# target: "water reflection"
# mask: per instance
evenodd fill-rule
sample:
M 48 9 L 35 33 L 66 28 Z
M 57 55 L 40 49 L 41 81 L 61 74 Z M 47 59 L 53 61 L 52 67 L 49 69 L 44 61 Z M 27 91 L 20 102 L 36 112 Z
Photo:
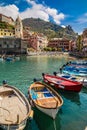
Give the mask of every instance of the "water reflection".
M 87 88 L 85 87 L 82 88 L 82 93 L 86 93 L 87 95 Z
M 59 114 L 60 116 L 60 111 L 59 111 L 55 120 L 54 120 L 47 115 L 40 111 L 36 108 L 34 110 L 34 118 L 36 122 L 37 123 L 40 130 L 60 130 L 61 126 L 60 127 L 60 122 L 61 120 Z
M 56 88 L 55 89 L 60 95 L 66 99 L 71 100 L 69 101 L 73 102 L 78 105 L 81 105 L 79 93 L 69 91 L 61 90 L 60 90 Z

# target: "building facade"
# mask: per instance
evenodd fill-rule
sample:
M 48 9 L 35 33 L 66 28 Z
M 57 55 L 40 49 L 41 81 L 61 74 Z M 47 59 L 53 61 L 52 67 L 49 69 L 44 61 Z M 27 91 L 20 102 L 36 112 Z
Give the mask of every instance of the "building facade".
M 15 30 L 13 29 L 14 30 L 6 29 L 0 29 L 0 37 L 4 38 L 7 37 L 15 37 Z
M 14 25 L 14 20 L 10 17 L 6 16 L 2 14 L 0 14 L 0 21 L 2 22 L 6 22 L 12 25 Z
M 55 48 L 56 48 L 62 51 L 69 51 L 71 47 L 70 48 L 71 43 L 70 45 L 70 40 L 62 38 L 55 38 L 51 40 L 48 42 L 48 47 Z
M 82 36 L 83 38 L 83 50 L 82 50 L 85 54 L 85 51 L 87 55 L 87 30 L 86 28 L 83 32 Z
M 21 19 L 18 17 L 20 16 L 18 16 L 15 22 L 13 30 L 12 28 L 10 29 L 6 29 L 0 28 L 0 54 L 17 54 L 26 53 L 27 47 L 25 41 L 23 39 L 23 27 Z M 7 23 L 12 24 L 12 22 L 13 20 L 9 17 L 2 15 L 0 15 L 0 20 L 2 21 L 9 22 Z
M 0 54 L 20 54 L 21 52 L 21 39 L 19 38 L 0 38 Z
M 18 38 L 23 38 L 23 28 L 22 21 L 19 16 L 18 16 L 15 22 L 15 37 Z

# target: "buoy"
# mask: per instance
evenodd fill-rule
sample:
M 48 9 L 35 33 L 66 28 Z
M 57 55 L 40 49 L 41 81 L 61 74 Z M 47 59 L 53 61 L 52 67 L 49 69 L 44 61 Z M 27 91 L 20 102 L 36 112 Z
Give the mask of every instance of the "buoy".
M 62 72 L 62 68 L 60 68 L 60 72 Z
M 32 120 L 34 115 L 34 111 L 32 109 L 29 114 L 29 119 Z
M 7 84 L 7 81 L 5 80 L 3 80 L 2 84 L 3 82 L 3 85 Z
M 32 80 L 35 82 L 38 80 L 35 78 Z
M 42 74 L 43 78 L 45 74 L 43 72 Z
M 56 77 L 57 73 L 57 72 L 53 72 L 53 73 Z

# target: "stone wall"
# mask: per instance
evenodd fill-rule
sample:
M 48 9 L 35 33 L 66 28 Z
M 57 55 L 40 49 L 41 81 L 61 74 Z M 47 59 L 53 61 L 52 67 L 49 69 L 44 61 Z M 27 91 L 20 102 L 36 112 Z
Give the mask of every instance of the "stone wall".
M 21 54 L 23 49 L 23 44 L 21 39 L 19 38 L 0 38 L 0 54 Z M 26 50 L 26 47 L 24 47 L 24 50 Z

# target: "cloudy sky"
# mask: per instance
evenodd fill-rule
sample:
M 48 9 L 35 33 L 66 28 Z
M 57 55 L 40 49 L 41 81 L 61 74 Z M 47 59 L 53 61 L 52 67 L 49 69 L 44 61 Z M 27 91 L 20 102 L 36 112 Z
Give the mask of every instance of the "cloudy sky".
M 87 0 L 55 0 L 0 0 L 0 13 L 1 13 L 5 15 L 10 16 L 15 20 L 19 14 L 20 18 L 21 16 L 21 19 L 33 17 L 34 18 L 40 18 L 46 21 L 50 21 L 63 27 L 68 26 L 66 25 L 71 25 L 75 32 L 78 32 L 80 34 L 86 27 L 87 29 Z

